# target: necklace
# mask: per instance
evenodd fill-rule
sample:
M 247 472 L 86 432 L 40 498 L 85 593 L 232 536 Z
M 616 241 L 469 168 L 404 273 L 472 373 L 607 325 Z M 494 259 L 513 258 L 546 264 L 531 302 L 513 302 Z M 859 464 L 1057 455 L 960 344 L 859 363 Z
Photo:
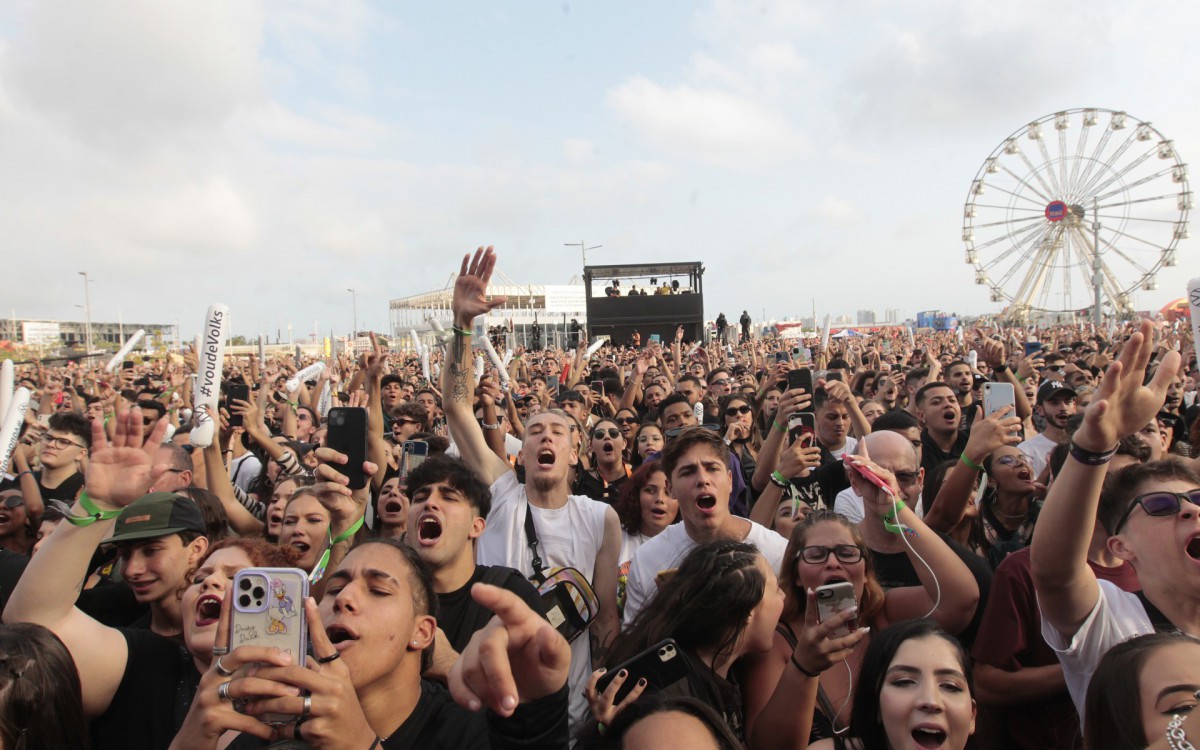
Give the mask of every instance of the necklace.
M 1007 514 L 998 510 L 994 504 L 991 508 L 992 513 L 998 517 L 998 518 L 1010 520 L 1022 520 L 1027 518 L 1029 512 L 1028 507 L 1022 514 Z

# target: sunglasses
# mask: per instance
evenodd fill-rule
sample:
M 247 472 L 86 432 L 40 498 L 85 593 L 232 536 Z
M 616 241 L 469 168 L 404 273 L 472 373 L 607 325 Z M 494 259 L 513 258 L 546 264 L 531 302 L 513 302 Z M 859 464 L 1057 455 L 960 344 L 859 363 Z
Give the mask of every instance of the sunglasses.
M 618 418 L 614 420 L 619 424 L 625 425 L 630 424 L 637 424 L 639 420 L 635 417 L 624 417 L 622 418 Z
M 725 409 L 724 413 L 726 417 L 734 417 L 740 414 L 749 414 L 752 410 L 750 406 L 746 405 L 743 405 L 739 407 L 730 407 Z
M 615 439 L 621 436 L 622 433 L 616 428 L 608 428 L 607 430 L 603 428 L 600 428 L 593 431 L 591 437 L 597 440 L 601 440 L 606 437 L 610 439 Z
M 726 378 L 721 378 L 712 381 L 709 385 L 712 386 L 722 386 L 730 383 L 732 379 Z
M 22 495 L 18 494 L 13 494 L 3 498 L 3 499 L 0 503 L 5 509 L 11 510 L 22 506 L 24 502 Z
M 1182 502 L 1186 501 L 1200 507 L 1200 488 L 1186 493 L 1177 493 L 1166 491 L 1158 491 L 1144 494 L 1134 498 L 1121 517 L 1114 529 L 1113 534 L 1119 533 L 1136 507 L 1140 505 L 1148 516 L 1162 517 L 1174 515 L 1180 511 Z
M 839 562 L 851 564 L 861 561 L 864 553 L 860 547 L 853 545 L 837 545 L 836 547 L 820 546 L 805 546 L 801 552 L 801 558 L 808 564 L 820 564 L 825 563 L 831 552 L 835 555 Z

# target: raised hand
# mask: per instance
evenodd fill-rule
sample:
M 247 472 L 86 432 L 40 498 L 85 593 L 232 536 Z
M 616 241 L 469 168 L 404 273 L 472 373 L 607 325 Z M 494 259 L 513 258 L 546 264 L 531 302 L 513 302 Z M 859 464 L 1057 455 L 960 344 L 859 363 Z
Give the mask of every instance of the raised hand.
M 155 455 L 164 438 L 167 428 L 167 420 L 160 419 L 155 425 L 149 437 L 143 442 L 142 411 L 136 407 L 117 413 L 115 434 L 112 443 L 108 442 L 102 420 L 92 421 L 92 447 L 85 478 L 86 492 L 94 501 L 116 507 L 124 507 L 144 495 L 153 483 L 166 469 L 165 465 L 155 465 Z
M 498 587 L 476 582 L 470 593 L 474 600 L 497 615 L 481 630 L 475 633 L 451 671 L 450 689 L 455 701 L 471 710 L 478 710 L 485 706 L 501 716 L 510 717 L 519 703 L 529 702 L 554 693 L 566 684 L 571 658 L 570 646 L 558 632 L 514 593 Z
M 1021 425 L 1021 420 L 1013 414 L 1013 407 L 1008 406 L 984 418 L 982 408 L 976 406 L 976 417 L 972 425 L 964 454 L 973 461 L 978 463 L 999 448 L 1008 445 L 1017 445 L 1021 440 L 1017 431 Z
M 1083 423 L 1072 440 L 1086 450 L 1101 452 L 1112 449 L 1120 438 L 1137 432 L 1154 418 L 1165 402 L 1168 386 L 1179 368 L 1180 353 L 1172 351 L 1164 355 L 1149 385 L 1143 385 L 1145 370 L 1154 347 L 1152 342 L 1153 324 L 1148 320 L 1143 320 L 1139 330 L 1132 335 L 1122 348 L 1120 356 L 1107 369 L 1093 400 L 1086 410 Z
M 459 274 L 455 281 L 452 309 L 455 316 L 455 324 L 460 327 L 469 328 L 477 316 L 485 314 L 507 301 L 505 296 L 487 297 L 487 287 L 495 267 L 496 257 L 492 246 L 478 248 L 473 257 L 469 254 L 464 256 Z

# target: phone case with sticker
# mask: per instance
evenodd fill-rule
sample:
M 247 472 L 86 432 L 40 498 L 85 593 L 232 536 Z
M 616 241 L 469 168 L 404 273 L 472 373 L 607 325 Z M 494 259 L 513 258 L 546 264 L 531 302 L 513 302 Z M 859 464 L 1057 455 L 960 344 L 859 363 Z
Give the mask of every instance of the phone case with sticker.
M 304 665 L 307 651 L 307 625 L 303 607 L 309 591 L 308 576 L 299 568 L 264 568 L 250 567 L 239 571 L 234 578 L 232 591 L 233 597 L 230 628 L 230 650 L 245 646 L 273 647 L 291 655 L 293 664 Z M 265 723 L 287 723 L 295 720 L 295 716 L 273 714 L 260 717 Z

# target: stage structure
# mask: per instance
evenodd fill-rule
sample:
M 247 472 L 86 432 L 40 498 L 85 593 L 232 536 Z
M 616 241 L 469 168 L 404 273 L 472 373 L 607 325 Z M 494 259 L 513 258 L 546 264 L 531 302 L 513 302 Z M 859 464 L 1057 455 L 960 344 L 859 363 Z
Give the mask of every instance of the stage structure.
M 644 347 L 656 335 L 665 345 L 673 341 L 677 326 L 682 325 L 686 341 L 702 340 L 704 333 L 704 313 L 702 279 L 705 268 L 698 262 L 679 262 L 588 266 L 584 268 L 588 327 L 591 338 L 606 335 L 616 344 L 631 345 L 636 330 Z

